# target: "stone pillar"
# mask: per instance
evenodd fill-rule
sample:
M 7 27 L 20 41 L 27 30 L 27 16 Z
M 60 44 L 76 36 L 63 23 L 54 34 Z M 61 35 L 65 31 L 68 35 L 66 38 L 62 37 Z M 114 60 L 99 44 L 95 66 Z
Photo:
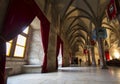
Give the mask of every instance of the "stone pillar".
M 88 50 L 88 66 L 92 65 L 91 64 L 90 57 L 90 50 Z
M 66 67 L 70 66 L 70 55 L 68 49 L 64 44 L 63 46 L 63 56 L 62 60 L 63 64 L 62 67 Z
M 51 24 L 50 28 L 49 39 L 48 49 L 47 60 L 47 68 L 48 72 L 52 72 L 56 71 L 56 47 L 57 35 L 55 31 L 55 27 Z
M 107 68 L 105 57 L 103 43 L 103 39 L 104 38 L 100 37 L 100 33 L 99 32 L 100 28 L 103 28 L 101 27 L 102 23 L 101 21 L 103 21 L 99 19 L 99 20 L 96 21 L 96 34 L 97 38 L 96 36 L 98 42 L 98 46 L 99 50 L 98 48 L 99 52 L 100 60 L 100 65 L 102 69 L 108 69 L 108 66 Z
M 63 61 L 62 67 L 69 67 L 70 65 L 69 61 L 68 58 L 69 60 L 68 56 L 64 57 L 63 58 L 62 63 Z
M 106 64 L 105 56 L 104 51 L 103 42 L 102 38 L 98 38 L 98 44 L 100 57 L 100 64 L 103 70 L 104 69 L 108 69 L 107 65 Z
M 50 26 L 49 41 L 48 47 L 47 60 L 47 70 L 48 72 L 52 72 L 56 71 L 56 48 L 57 44 L 56 46 L 57 42 L 57 33 L 58 35 L 57 29 L 59 28 L 58 25 L 58 11 L 57 13 L 58 9 L 57 11 L 57 5 L 56 0 L 51 0 L 53 1 L 50 1 L 51 6 L 49 7 L 52 7 L 48 10 L 50 10 L 49 18 L 50 16 Z
M 91 49 L 92 61 L 92 66 L 96 66 L 96 63 L 94 50 L 94 46 L 92 46 Z

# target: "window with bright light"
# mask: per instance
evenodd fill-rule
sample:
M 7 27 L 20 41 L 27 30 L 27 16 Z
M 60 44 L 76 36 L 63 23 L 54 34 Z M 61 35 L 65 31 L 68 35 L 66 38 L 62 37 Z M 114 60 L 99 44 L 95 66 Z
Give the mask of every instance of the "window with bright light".
M 18 35 L 16 44 L 21 46 L 25 46 L 26 42 L 26 37 L 21 35 Z
M 14 55 L 14 57 L 24 57 L 24 55 L 25 47 L 23 47 L 16 45 Z
M 7 47 L 7 56 L 12 57 L 10 56 L 15 57 L 19 57 L 23 58 L 25 55 L 26 48 L 27 44 L 27 40 L 29 35 L 28 36 L 29 32 L 29 29 L 31 28 L 27 27 L 25 30 L 14 39 L 13 40 L 6 43 Z
M 25 36 L 19 35 L 18 35 L 16 44 L 15 48 L 14 57 L 24 57 L 24 55 L 26 43 L 27 38 Z
M 29 30 L 29 27 L 27 27 L 23 32 L 23 33 L 28 34 Z
M 6 55 L 9 56 L 10 56 L 10 52 L 12 44 L 12 40 L 6 43 L 7 51 Z

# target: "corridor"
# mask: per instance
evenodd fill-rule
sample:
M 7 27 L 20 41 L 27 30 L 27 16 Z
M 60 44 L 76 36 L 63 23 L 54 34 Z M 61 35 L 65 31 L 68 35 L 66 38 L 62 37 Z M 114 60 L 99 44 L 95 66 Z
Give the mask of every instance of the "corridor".
M 45 74 L 41 73 L 37 73 L 23 74 L 14 76 L 10 76 L 8 79 L 8 80 L 7 84 L 120 84 L 120 68 L 116 67 L 109 67 L 109 69 L 107 70 L 103 70 L 99 68 L 101 67 L 67 67 L 63 68 L 59 68 L 58 72 L 44 73 Z

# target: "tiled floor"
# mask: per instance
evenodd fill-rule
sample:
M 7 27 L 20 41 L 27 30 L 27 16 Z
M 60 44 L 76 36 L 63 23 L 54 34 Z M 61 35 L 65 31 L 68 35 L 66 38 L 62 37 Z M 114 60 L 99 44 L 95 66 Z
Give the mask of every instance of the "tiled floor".
M 43 73 L 27 74 L 23 74 L 15 76 L 12 76 L 8 78 L 8 83 L 6 84 L 120 84 L 120 68 L 115 68 L 111 67 L 107 70 L 103 70 L 98 67 L 97 68 L 93 67 L 68 67 L 64 68 L 60 68 L 58 72 L 47 73 L 41 74 Z

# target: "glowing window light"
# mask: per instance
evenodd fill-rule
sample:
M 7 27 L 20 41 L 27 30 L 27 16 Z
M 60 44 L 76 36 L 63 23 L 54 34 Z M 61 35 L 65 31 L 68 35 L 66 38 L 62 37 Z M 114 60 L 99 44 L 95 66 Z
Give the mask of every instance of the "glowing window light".
M 27 27 L 23 32 L 26 34 L 28 34 L 29 30 L 29 27 Z
M 118 50 L 114 50 L 114 57 L 118 59 L 120 58 L 120 54 Z
M 110 55 L 110 60 L 112 60 L 113 59 Z
M 26 37 L 22 36 L 23 35 L 18 35 L 17 44 L 18 45 L 25 46 L 26 44 Z
M 6 43 L 7 47 L 6 45 L 7 49 L 7 54 L 5 55 L 9 56 L 10 56 L 10 55 L 11 43 L 8 42 Z
M 10 53 L 12 44 L 12 40 L 8 42 L 6 42 L 6 55 L 9 56 L 10 56 Z
M 20 46 L 16 46 L 14 54 L 14 57 L 24 57 L 24 54 L 25 48 Z

